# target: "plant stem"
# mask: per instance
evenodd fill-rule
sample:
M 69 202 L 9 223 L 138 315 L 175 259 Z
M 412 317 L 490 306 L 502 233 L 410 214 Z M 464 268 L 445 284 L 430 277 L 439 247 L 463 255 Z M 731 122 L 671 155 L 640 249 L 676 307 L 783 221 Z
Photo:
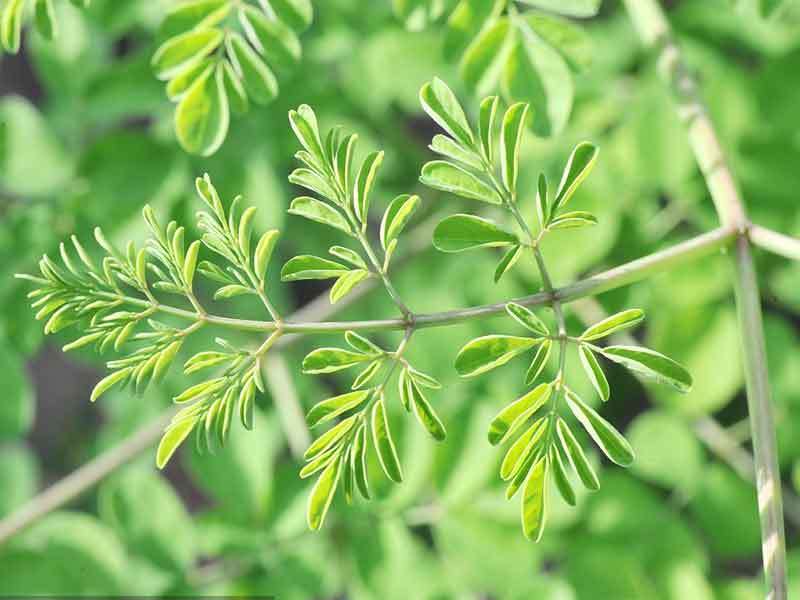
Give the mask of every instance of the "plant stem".
M 792 260 L 796 260 L 800 261 L 800 240 L 775 231 L 770 230 L 755 224 L 751 224 L 748 232 L 750 241 L 755 245 L 765 250 Z
M 744 207 L 719 143 L 714 127 L 700 98 L 696 84 L 682 60 L 680 50 L 672 39 L 669 24 L 659 4 L 654 0 L 623 0 L 628 12 L 643 42 L 657 51 L 659 72 L 674 94 L 679 114 L 686 124 L 690 143 L 722 224 L 740 230 L 734 246 L 735 292 L 743 355 L 749 414 L 752 431 L 757 492 L 760 514 L 764 570 L 769 600 L 784 600 L 787 596 L 785 545 L 780 473 L 772 412 L 759 290 L 747 232 L 749 227 Z
M 527 307 L 550 304 L 555 300 L 562 304 L 584 297 L 598 294 L 621 287 L 676 266 L 711 254 L 727 246 L 738 234 L 738 230 L 730 227 L 722 227 L 689 239 L 676 245 L 613 268 L 562 287 L 500 302 L 434 313 L 421 313 L 414 315 L 414 329 L 452 325 L 467 321 L 488 318 L 504 313 L 507 302 L 515 302 Z M 341 333 L 349 330 L 360 331 L 401 330 L 409 326 L 405 318 L 398 318 L 352 321 L 314 321 L 314 315 L 301 308 L 295 315 L 283 322 L 281 329 L 284 334 Z M 245 331 L 260 332 L 271 332 L 277 329 L 275 322 L 237 319 L 208 314 L 201 319 L 208 324 Z M 159 304 L 155 308 L 160 312 L 191 320 L 198 320 L 196 312 Z M 104 297 L 122 300 L 133 305 L 144 307 L 152 306 L 147 300 L 108 293 Z M 358 298 L 357 290 L 342 301 Z

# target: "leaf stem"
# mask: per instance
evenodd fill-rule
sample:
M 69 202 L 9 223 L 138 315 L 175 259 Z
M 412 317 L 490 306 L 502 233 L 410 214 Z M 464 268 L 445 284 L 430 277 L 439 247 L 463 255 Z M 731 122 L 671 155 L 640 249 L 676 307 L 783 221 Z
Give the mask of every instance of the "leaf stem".
M 769 600 L 784 600 L 787 596 L 786 559 L 780 472 L 772 411 L 759 289 L 748 236 L 749 222 L 730 169 L 724 156 L 714 126 L 702 101 L 695 81 L 684 63 L 680 50 L 672 37 L 668 20 L 656 0 L 624 0 L 627 11 L 644 44 L 656 51 L 660 76 L 673 92 L 679 115 L 687 126 L 689 141 L 723 226 L 739 230 L 734 247 L 734 284 L 743 356 L 749 415 L 752 432 L 757 492 L 761 526 L 763 564 Z

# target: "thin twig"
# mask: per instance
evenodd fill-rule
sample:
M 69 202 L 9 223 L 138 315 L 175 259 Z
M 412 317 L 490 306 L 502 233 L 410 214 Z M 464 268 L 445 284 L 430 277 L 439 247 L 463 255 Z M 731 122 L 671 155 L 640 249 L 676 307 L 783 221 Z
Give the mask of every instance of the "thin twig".
M 793 260 L 800 260 L 800 239 L 795 238 L 766 228 L 755 224 L 751 224 L 748 233 L 751 242 L 761 248 L 780 256 Z
M 689 142 L 707 185 L 722 224 L 738 228 L 742 234 L 736 239 L 733 255 L 735 270 L 735 292 L 744 363 L 749 415 L 751 421 L 757 493 L 759 504 L 765 577 L 768 589 L 767 598 L 771 600 L 784 600 L 787 595 L 785 542 L 780 476 L 770 394 L 759 290 L 747 232 L 749 225 L 743 205 L 711 120 L 698 92 L 697 85 L 683 61 L 680 50 L 672 38 L 668 22 L 657 0 L 623 0 L 629 15 L 644 44 L 656 50 L 660 75 L 671 89 L 675 98 L 679 115 L 687 126 Z

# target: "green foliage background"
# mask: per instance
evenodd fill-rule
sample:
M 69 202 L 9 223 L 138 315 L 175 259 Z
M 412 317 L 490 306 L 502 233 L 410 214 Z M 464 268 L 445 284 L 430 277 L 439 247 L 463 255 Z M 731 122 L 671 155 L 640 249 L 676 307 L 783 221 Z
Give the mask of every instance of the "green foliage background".
M 748 600 L 762 597 L 757 509 L 753 487 L 705 447 L 694 431 L 698 420 L 713 416 L 746 444 L 746 411 L 728 263 L 719 255 L 598 298 L 608 311 L 639 305 L 649 314 L 639 340 L 683 362 L 693 374 L 696 386 L 688 396 L 641 384 L 619 368 L 609 370 L 616 396 L 601 410 L 630 438 L 638 457 L 626 471 L 599 460 L 603 487 L 571 509 L 552 493 L 550 524 L 540 545 L 520 536 L 517 504 L 504 501 L 497 470 L 500 454 L 485 442 L 486 425 L 501 406 L 519 395 L 523 365 L 509 365 L 492 377 L 459 381 L 451 362 L 467 339 L 513 326 L 503 319 L 418 332 L 408 357 L 446 384 L 436 403 L 450 434 L 445 444 L 435 445 L 408 419 L 395 422 L 406 480 L 401 486 L 379 486 L 377 501 L 346 507 L 337 496 L 322 532 L 308 532 L 304 514 L 309 482 L 299 479 L 271 400 L 259 402 L 255 432 L 234 431 L 224 452 L 199 457 L 188 445 L 165 473 L 157 473 L 149 451 L 66 509 L 52 514 L 0 549 L 0 594 L 50 593 L 73 594 L 274 594 L 280 598 L 408 598 L 699 599 Z M 417 104 L 419 86 L 437 74 L 468 99 L 455 65 L 444 57 L 441 25 L 408 32 L 388 1 L 329 0 L 315 3 L 314 25 L 302 35 L 303 57 L 297 69 L 281 79 L 281 93 L 273 103 L 236 118 L 221 149 L 208 159 L 187 155 L 175 140 L 172 105 L 149 67 L 167 0 L 94 0 L 86 12 L 59 2 L 59 36 L 53 43 L 28 34 L 21 54 L 0 61 L 0 448 L 0 519 L 48 485 L 159 416 L 185 382 L 177 371 L 140 397 L 117 391 L 91 407 L 85 400 L 102 371 L 102 359 L 89 352 L 63 357 L 58 339 L 45 340 L 26 303 L 26 285 L 13 279 L 73 232 L 85 240 L 97 224 L 116 242 L 144 239 L 143 204 L 188 224 L 195 220 L 194 176 L 208 171 L 226 199 L 240 192 L 257 207 L 258 229 L 281 228 L 280 260 L 301 253 L 323 253 L 335 240 L 331 231 L 285 214 L 296 191 L 286 181 L 296 144 L 285 115 L 300 103 L 312 104 L 325 127 L 340 123 L 359 133 L 362 147 L 387 152 L 374 202 L 382 207 L 398 193 L 414 189 L 433 129 Z M 595 228 L 553 237 L 544 248 L 557 285 L 656 250 L 716 226 L 713 210 L 671 103 L 622 10 L 609 1 L 598 18 L 585 22 L 591 61 L 575 73 L 575 104 L 564 132 L 551 138 L 526 136 L 521 161 L 522 210 L 532 211 L 536 177 L 542 169 L 553 178 L 576 142 L 588 138 L 601 148 L 599 163 L 579 192 L 581 203 L 601 219 Z M 698 77 L 754 221 L 793 235 L 800 234 L 798 147 L 800 22 L 760 18 L 723 0 L 671 1 L 669 17 Z M 781 463 L 789 492 L 800 451 L 800 372 L 797 368 L 800 266 L 758 255 Z M 535 291 L 540 284 L 533 270 L 518 268 L 495 286 L 490 281 L 499 254 L 442 255 L 431 248 L 394 276 L 415 311 L 433 311 L 501 300 Z M 296 367 L 313 342 L 308 338 L 286 354 L 303 407 L 343 388 L 336 376 L 323 379 L 300 375 Z M 281 285 L 275 280 L 271 294 L 286 314 L 325 288 Z M 395 314 L 389 301 L 376 292 L 343 313 L 342 318 L 378 318 Z M 800 556 L 795 525 L 788 521 L 791 595 L 800 593 Z M 416 186 L 426 212 L 458 208 L 459 201 Z M 230 301 L 242 316 L 260 317 L 255 302 Z

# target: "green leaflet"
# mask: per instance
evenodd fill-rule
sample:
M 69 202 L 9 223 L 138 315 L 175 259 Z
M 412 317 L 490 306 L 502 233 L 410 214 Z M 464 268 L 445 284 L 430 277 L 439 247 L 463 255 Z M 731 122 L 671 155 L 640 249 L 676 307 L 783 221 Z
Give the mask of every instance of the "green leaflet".
M 541 417 L 535 421 L 527 430 L 520 435 L 517 439 L 509 448 L 505 455 L 501 464 L 500 471 L 501 478 L 506 482 L 517 475 L 524 464 L 531 455 L 544 434 L 547 430 L 547 418 Z
M 313 110 L 308 105 L 304 104 L 299 106 L 297 110 L 289 110 L 289 117 L 290 124 L 297 138 L 303 146 L 320 164 L 324 163 L 325 154 L 323 150 L 316 116 Z
M 540 340 L 533 338 L 502 335 L 489 335 L 474 339 L 463 346 L 457 356 L 455 363 L 456 370 L 463 377 L 472 377 L 486 372 L 507 363 L 516 356 L 538 344 Z
M 340 263 L 311 255 L 302 255 L 293 258 L 286 262 L 281 271 L 281 280 L 285 282 L 310 279 L 325 279 L 339 277 L 350 270 Z
M 362 424 L 356 432 L 351 453 L 351 460 L 353 463 L 353 468 L 355 475 L 356 484 L 362 496 L 369 501 L 370 497 L 367 466 L 367 429 L 366 424 Z
M 338 456 L 325 469 L 316 482 L 309 496 L 307 512 L 307 522 L 311 530 L 317 530 L 321 528 L 336 490 L 341 471 L 341 462 Z
M 353 331 L 347 331 L 345 334 L 345 342 L 359 352 L 373 356 L 378 356 L 383 354 L 383 350 L 366 338 Z
M 549 462 L 545 455 L 536 462 L 526 480 L 522 500 L 522 519 L 523 531 L 526 537 L 538 542 L 543 534 L 546 517 L 546 487 Z
M 492 445 L 502 444 L 507 440 L 540 408 L 549 400 L 552 390 L 552 385 L 548 383 L 543 383 L 504 408 L 494 419 L 489 426 L 488 439 Z
M 225 90 L 228 97 L 230 107 L 233 113 L 238 115 L 246 113 L 249 109 L 249 100 L 242 80 L 229 61 L 226 60 L 221 62 L 223 73 L 223 81 Z M 177 80 L 177 78 L 168 83 L 168 96 L 170 86 Z
M 603 402 L 607 401 L 610 395 L 610 390 L 608 382 L 604 373 L 595 355 L 591 349 L 585 345 L 581 344 L 578 349 L 581 364 L 591 383 Z
M 598 149 L 592 144 L 588 142 L 581 142 L 574 149 L 570 156 L 563 172 L 561 180 L 554 201 L 553 213 L 565 205 L 583 181 L 589 174 L 594 166 L 598 153 Z
M 576 496 L 565 467 L 558 446 L 554 445 L 550 449 L 548 458 L 550 467 L 553 473 L 553 477 L 557 488 L 563 499 L 571 506 L 575 506 L 576 502 Z
M 420 180 L 424 185 L 443 191 L 455 194 L 464 198 L 500 205 L 503 199 L 486 183 L 465 169 L 445 161 L 431 161 L 424 165 L 421 173 Z
M 581 334 L 580 340 L 591 341 L 612 335 L 618 331 L 626 329 L 634 326 L 641 322 L 644 318 L 644 312 L 640 309 L 630 309 L 615 314 L 589 327 Z
M 213 28 L 192 30 L 169 39 L 157 49 L 152 58 L 151 63 L 157 78 L 163 80 L 169 80 L 180 74 L 184 70 L 193 66 L 212 53 L 221 43 L 224 37 L 221 30 Z
M 348 368 L 362 362 L 371 360 L 373 356 L 338 348 L 319 348 L 310 352 L 304 359 L 302 365 L 303 372 L 309 374 L 317 374 L 333 372 Z
M 505 97 L 513 100 L 529 102 L 536 117 L 532 124 L 534 132 L 542 136 L 551 136 L 560 133 L 566 125 L 572 107 L 574 96 L 574 83 L 568 66 L 559 52 L 537 34 L 527 16 L 516 16 L 512 21 L 516 30 L 516 41 L 504 65 L 500 78 L 500 87 Z
M 337 258 L 345 261 L 358 268 L 366 270 L 367 266 L 362 257 L 355 251 L 349 248 L 338 246 L 333 246 L 329 249 L 329 253 Z
M 239 12 L 239 17 L 247 38 L 260 54 L 277 67 L 288 70 L 296 65 L 300 59 L 302 49 L 297 35 L 279 20 L 267 18 L 263 11 L 248 5 L 243 5 Z
M 226 43 L 231 60 L 241 78 L 248 95 L 255 103 L 265 105 L 269 103 L 277 96 L 279 89 L 277 80 L 272 71 L 262 59 L 239 34 L 231 33 L 226 37 Z
M 371 416 L 371 424 L 373 440 L 378 456 L 381 467 L 388 478 L 397 483 L 401 483 L 403 478 L 402 471 L 399 461 L 394 443 L 392 439 L 385 410 L 383 395 L 373 406 Z
M 196 79 L 181 98 L 175 112 L 175 129 L 178 140 L 187 151 L 205 156 L 212 154 L 218 149 L 226 137 L 230 119 L 228 99 L 225 89 L 221 67 L 218 63 L 217 68 L 207 70 Z
M 355 414 L 341 421 L 324 433 L 309 446 L 304 455 L 305 460 L 310 460 L 338 445 L 341 440 L 348 434 L 355 424 L 360 415 Z
M 370 154 L 364 159 L 357 175 L 353 192 L 353 197 L 354 211 L 360 223 L 366 224 L 369 210 L 370 200 L 370 193 L 374 185 L 377 171 L 382 163 L 384 155 L 383 151 L 378 151 Z
M 446 438 L 446 430 L 440 419 L 437 415 L 417 384 L 412 380 L 408 386 L 411 393 L 414 413 L 417 419 L 435 440 L 442 441 Z
M 274 229 L 266 232 L 260 238 L 255 250 L 253 260 L 255 273 L 259 280 L 263 282 L 265 278 L 268 265 L 278 238 L 280 234 L 279 230 Z
M 634 461 L 634 452 L 627 440 L 607 421 L 575 395 L 571 390 L 567 390 L 565 396 L 568 405 L 572 413 L 584 427 L 590 436 L 610 460 L 621 466 L 628 466 Z
M 498 283 L 502 276 L 511 269 L 512 269 L 524 252 L 524 248 L 521 244 L 517 246 L 514 246 L 507 250 L 497 265 L 493 276 L 494 282 Z
M 176 450 L 183 442 L 192 430 L 197 422 L 199 417 L 189 417 L 173 423 L 168 427 L 159 444 L 156 455 L 156 463 L 159 469 L 163 469 L 170 459 Z
M 540 174 L 537 181 L 536 207 L 538 220 L 542 229 L 546 228 L 550 221 L 550 209 L 548 195 L 547 179 L 544 174 Z
M 440 134 L 435 134 L 429 148 L 436 153 L 461 163 L 465 166 L 477 170 L 483 169 L 480 157 L 472 151 L 465 148 L 456 141 L 446 135 Z
M 35 23 L 37 31 L 47 40 L 51 40 L 56 36 L 57 24 L 55 18 L 55 12 L 52 0 L 35 0 Z
M 332 287 L 329 295 L 330 301 L 333 305 L 349 293 L 360 283 L 370 276 L 369 271 L 362 269 L 354 269 L 340 276 Z
M 502 17 L 487 25 L 478 35 L 469 46 L 461 59 L 459 66 L 460 75 L 470 89 L 477 95 L 489 93 L 495 89 L 501 72 L 516 41 L 516 32 L 508 18 Z
M 530 385 L 534 383 L 546 366 L 552 352 L 553 342 L 549 339 L 545 339 L 536 352 L 526 373 L 525 380 L 526 385 Z
M 433 239 L 434 246 L 439 250 L 445 252 L 457 252 L 484 247 L 495 247 L 519 244 L 519 239 L 513 234 L 503 229 L 488 219 L 466 214 L 458 214 L 446 218 L 439 223 L 434 230 Z
M 99 397 L 109 389 L 118 383 L 126 379 L 130 374 L 132 370 L 130 367 L 113 372 L 105 377 L 95 385 L 91 394 L 90 399 L 92 402 L 96 401 Z
M 573 212 L 563 213 L 550 221 L 549 230 L 572 229 L 595 225 L 598 223 L 597 218 L 591 213 L 584 211 L 571 211 Z
M 566 422 L 559 417 L 557 424 L 557 430 L 562 449 L 569 458 L 571 465 L 585 487 L 593 492 L 600 488 L 600 484 L 595 472 Z
M 313 221 L 331 226 L 344 232 L 349 235 L 353 234 L 352 229 L 346 219 L 339 211 L 327 204 L 308 196 L 302 196 L 294 199 L 289 207 L 288 212 L 295 215 L 301 216 Z
M 463 109 L 455 96 L 448 86 L 440 79 L 435 78 L 432 82 L 424 84 L 419 93 L 420 101 L 426 113 L 438 124 L 454 138 L 467 148 L 473 148 L 474 144 L 473 135 Z
M 25 0 L 9 0 L 2 8 L 2 14 L 0 14 L 0 41 L 5 50 L 14 54 L 18 52 L 20 45 L 22 23 L 25 7 Z
M 519 155 L 519 148 L 530 104 L 520 102 L 513 105 L 506 111 L 502 123 L 500 145 L 501 171 L 504 185 L 509 192 L 514 193 L 516 189 Z
M 267 0 L 267 4 L 272 8 L 278 18 L 296 31 L 301 32 L 305 30 L 311 25 L 313 18 L 313 9 L 311 0 Z
M 677 362 L 655 351 L 641 347 L 617 346 L 611 346 L 598 350 L 602 355 L 609 359 L 622 365 L 638 374 L 672 386 L 680 392 L 685 393 L 691 390 L 692 384 L 692 378 L 688 371 Z
M 371 392 L 368 390 L 352 392 L 329 398 L 318 403 L 307 413 L 306 418 L 309 427 L 313 427 L 331 420 L 346 412 L 355 408 L 365 401 Z
M 506 303 L 506 310 L 509 315 L 521 325 L 532 332 L 542 336 L 549 336 L 550 332 L 548 328 L 540 318 L 529 309 L 519 304 L 512 302 Z
M 397 239 L 419 206 L 420 200 L 419 196 L 404 194 L 394 198 L 384 213 L 380 227 L 380 242 L 385 251 L 393 240 Z
M 494 161 L 494 138 L 495 122 L 499 100 L 498 96 L 492 96 L 484 99 L 480 105 L 479 128 L 479 136 L 481 143 L 481 148 L 484 159 L 491 165 Z
M 306 168 L 297 168 L 289 175 L 288 180 L 292 183 L 310 190 L 326 198 L 337 204 L 337 195 L 334 189 L 317 171 Z

